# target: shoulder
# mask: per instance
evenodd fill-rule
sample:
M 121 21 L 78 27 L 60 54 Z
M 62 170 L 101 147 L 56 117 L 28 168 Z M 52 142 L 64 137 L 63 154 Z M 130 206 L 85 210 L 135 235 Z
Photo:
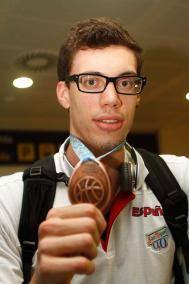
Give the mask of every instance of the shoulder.
M 18 225 L 21 208 L 22 202 L 23 191 L 22 172 L 18 172 L 11 175 L 0 177 L 0 221 L 2 225 L 6 222 L 7 225 L 10 224 L 16 229 Z
M 172 164 L 172 165 L 176 164 L 174 165 L 181 164 L 185 165 L 189 164 L 189 158 L 185 156 L 179 156 L 167 154 L 160 154 L 161 155 L 159 156 L 165 160 L 167 164 Z
M 1 278 L 3 283 L 21 283 L 22 279 L 22 274 L 20 270 L 21 264 L 22 266 L 20 257 L 21 251 L 17 233 L 20 216 L 22 201 L 23 186 L 22 181 L 22 173 L 21 172 L 6 176 L 0 177 L 0 239 L 1 247 L 0 260 L 2 269 L 1 274 Z M 16 273 L 12 273 L 13 270 Z
M 0 187 L 6 186 L 7 184 L 11 184 L 13 182 L 18 182 L 22 180 L 22 177 L 23 173 L 21 172 L 17 172 L 15 173 L 10 175 L 2 176 L 0 178 Z
M 166 155 L 160 155 L 160 156 L 166 163 L 175 176 L 177 176 L 182 175 L 185 171 L 185 173 L 189 173 L 189 158 L 188 158 L 184 156 Z
M 5 197 L 7 193 L 8 194 L 14 194 L 14 192 L 18 193 L 18 191 L 22 191 L 23 185 L 23 183 L 22 178 L 23 174 L 22 172 L 18 172 L 10 175 L 0 177 L 0 196 L 4 195 Z
M 180 186 L 188 195 L 189 197 L 189 158 L 188 158 L 184 156 L 179 156 L 166 154 L 163 154 L 159 155 L 165 162 L 169 168 L 173 175 L 174 175 Z M 143 154 L 147 151 L 143 150 L 142 153 L 139 150 L 139 155 L 142 154 L 141 160 L 142 159 L 143 161 Z M 145 168 L 145 165 L 141 163 L 140 162 L 139 168 Z
M 177 180 L 183 190 L 188 192 L 189 194 L 189 160 L 188 158 L 184 156 L 166 155 L 160 155 L 160 156 L 166 163 Z

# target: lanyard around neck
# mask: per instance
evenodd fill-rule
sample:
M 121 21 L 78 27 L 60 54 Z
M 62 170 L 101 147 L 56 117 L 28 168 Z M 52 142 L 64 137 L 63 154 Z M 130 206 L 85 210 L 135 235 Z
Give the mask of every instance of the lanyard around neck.
M 120 150 L 124 145 L 125 147 L 126 141 L 121 142 L 121 143 L 116 146 L 111 150 L 104 154 L 98 157 L 95 157 L 93 153 L 76 137 L 72 135 L 70 135 L 70 142 L 73 149 L 75 153 L 81 161 L 88 160 L 88 159 L 95 160 L 100 160 L 105 157 L 115 152 Z

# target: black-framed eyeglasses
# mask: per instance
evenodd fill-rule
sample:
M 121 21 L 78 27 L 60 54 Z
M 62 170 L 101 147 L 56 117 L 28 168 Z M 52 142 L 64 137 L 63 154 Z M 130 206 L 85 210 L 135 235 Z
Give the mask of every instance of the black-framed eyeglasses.
M 110 81 L 114 84 L 115 89 L 117 93 L 125 95 L 136 95 L 141 93 L 144 86 L 145 86 L 146 82 L 146 77 L 144 77 L 133 75 L 126 75 L 115 77 L 108 77 L 103 75 L 90 73 L 84 73 L 80 74 L 76 74 L 68 76 L 65 81 L 68 82 L 75 82 L 77 86 L 79 91 L 86 93 L 102 93 L 106 88 Z

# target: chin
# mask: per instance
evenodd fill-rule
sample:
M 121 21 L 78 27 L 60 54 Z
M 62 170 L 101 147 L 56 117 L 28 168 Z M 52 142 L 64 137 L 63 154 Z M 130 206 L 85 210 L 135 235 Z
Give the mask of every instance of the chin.
M 95 150 L 96 150 L 100 152 L 107 152 L 111 150 L 116 146 L 121 143 L 124 139 L 123 137 L 122 139 L 116 140 L 115 139 L 104 141 L 106 140 L 102 141 L 104 140 L 96 141 L 96 142 L 94 146 Z

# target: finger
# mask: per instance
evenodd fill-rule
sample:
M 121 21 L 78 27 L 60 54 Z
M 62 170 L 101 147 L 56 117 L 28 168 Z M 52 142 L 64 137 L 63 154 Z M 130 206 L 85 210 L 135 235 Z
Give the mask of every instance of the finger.
M 61 217 L 59 218 L 65 219 L 77 217 L 85 217 L 87 216 L 93 219 L 97 222 L 97 226 L 100 234 L 105 230 L 106 226 L 106 222 L 100 210 L 93 205 L 88 203 L 83 203 L 79 204 L 68 206 L 61 208 L 53 208 L 48 212 L 47 219 L 57 217 Z
M 82 256 L 72 257 L 59 257 L 44 255 L 39 255 L 38 258 L 38 264 L 37 268 L 38 272 L 42 274 L 46 274 L 47 276 L 54 275 L 56 279 L 57 278 L 63 279 L 65 275 L 70 274 L 91 274 L 95 271 L 95 267 L 94 262 Z
M 75 218 L 64 219 L 55 217 L 57 218 L 51 218 L 41 224 L 39 228 L 39 232 L 40 238 L 42 238 L 46 236 L 66 236 L 71 234 L 88 233 L 92 235 L 96 244 L 98 244 L 100 239 L 100 236 L 96 222 L 96 221 L 91 218 L 87 217 Z
M 38 251 L 39 254 L 45 254 L 55 256 L 79 256 L 81 255 L 87 257 L 88 259 L 92 259 L 96 257 L 97 253 L 97 247 L 92 236 L 90 234 L 84 233 L 80 234 L 62 237 L 49 237 L 45 238 L 39 242 Z

